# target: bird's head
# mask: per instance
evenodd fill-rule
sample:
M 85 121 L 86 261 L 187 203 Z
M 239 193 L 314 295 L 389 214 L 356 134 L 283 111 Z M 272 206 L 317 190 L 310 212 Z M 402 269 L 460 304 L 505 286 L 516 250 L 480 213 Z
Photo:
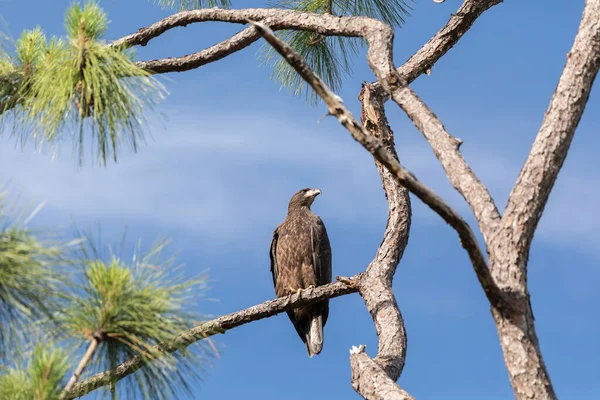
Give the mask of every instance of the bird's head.
M 300 190 L 293 195 L 290 201 L 289 205 L 289 209 L 304 207 L 310 208 L 315 198 L 321 193 L 321 189 L 314 189 L 307 188 Z

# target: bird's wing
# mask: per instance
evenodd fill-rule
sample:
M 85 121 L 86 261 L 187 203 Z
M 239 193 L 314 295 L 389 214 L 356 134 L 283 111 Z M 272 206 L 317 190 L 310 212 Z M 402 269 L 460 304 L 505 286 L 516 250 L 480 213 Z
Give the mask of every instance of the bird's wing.
M 318 284 L 323 285 L 330 283 L 332 279 L 331 252 L 330 244 L 325 226 L 322 220 L 317 216 L 316 223 L 311 228 L 311 240 L 313 264 Z M 329 310 L 328 301 L 323 301 L 321 305 L 322 326 L 324 327 L 328 318 Z
M 310 228 L 311 255 L 312 259 L 313 269 L 316 277 L 319 284 L 321 283 L 321 263 L 320 254 L 319 227 L 318 222 L 316 226 L 311 225 Z
M 278 268 L 276 254 L 277 244 L 279 236 L 278 229 L 275 229 L 271 243 L 270 248 L 270 269 L 272 274 L 274 287 L 276 284 L 277 278 L 279 273 Z
M 320 218 L 317 218 L 317 224 L 311 231 L 311 235 L 313 250 L 313 260 L 317 277 L 320 285 L 323 285 L 331 282 L 332 278 L 331 258 L 331 249 L 330 244 L 325 226 Z

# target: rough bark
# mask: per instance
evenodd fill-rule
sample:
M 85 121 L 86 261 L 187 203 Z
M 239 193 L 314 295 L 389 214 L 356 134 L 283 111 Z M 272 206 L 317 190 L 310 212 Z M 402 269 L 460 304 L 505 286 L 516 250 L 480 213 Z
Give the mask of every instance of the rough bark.
M 411 218 L 410 198 L 408 190 L 399 183 L 391 172 L 380 161 L 375 160 L 388 203 L 388 219 L 382 242 L 378 249 L 376 256 L 367 269 L 360 286 L 360 293 L 373 319 L 378 337 L 378 351 L 374 360 L 394 382 L 398 379 L 404 367 L 407 344 L 407 337 L 403 319 L 392 289 L 392 282 L 399 262 L 408 243 Z M 388 124 L 385 114 L 382 98 L 373 93 L 371 85 L 365 84 L 359 97 L 362 105 L 362 121 L 368 132 L 382 142 L 386 150 L 398 161 L 398 156 L 395 149 L 393 133 Z M 353 382 L 364 379 L 362 371 L 353 369 Z
M 377 362 L 369 357 L 364 350 L 364 346 L 355 347 L 350 350 L 350 363 L 352 372 L 352 376 L 351 380 L 353 389 L 367 400 L 415 400 L 412 396 L 397 385 L 386 373 Z
M 289 296 L 268 301 L 261 304 L 208 321 L 179 334 L 174 339 L 154 346 L 152 354 L 168 354 L 185 348 L 193 343 L 211 336 L 224 333 L 228 330 L 255 321 L 269 317 L 296 308 L 316 303 L 323 300 L 357 292 L 360 274 L 350 278 L 341 278 L 336 282 Z M 95 375 L 81 382 L 75 384 L 65 395 L 64 399 L 74 399 L 101 387 L 120 380 L 133 373 L 140 368 L 152 361 L 152 359 L 137 356 L 119 365 L 114 371 L 106 371 Z
M 490 270 L 499 287 L 512 294 L 520 312 L 509 317 L 493 312 L 510 380 L 517 399 L 552 399 L 556 398 L 542 355 L 534 325 L 534 318 L 527 285 L 527 267 L 529 252 L 536 228 L 552 188 L 565 159 L 577 126 L 583 113 L 595 78 L 600 67 L 600 0 L 587 0 L 581 22 L 571 50 L 568 54 L 565 66 L 529 155 L 511 193 L 502 221 L 502 229 L 490 244 Z
M 401 166 L 395 155 L 388 151 L 384 143 L 379 139 L 371 134 L 360 124 L 356 120 L 342 102 L 341 98 L 332 92 L 317 75 L 315 75 L 297 53 L 296 53 L 286 44 L 277 39 L 273 34 L 264 34 L 266 39 L 277 51 L 281 53 L 294 68 L 325 102 L 331 115 L 335 116 L 338 120 L 351 134 L 354 139 L 358 142 L 395 176 L 395 179 L 442 217 L 445 221 L 457 231 L 462 245 L 468 254 L 478 277 L 491 301 L 498 305 L 500 309 L 510 308 L 491 278 L 485 259 L 474 234 L 470 227 L 463 218 L 432 190 L 418 180 L 412 173 Z M 398 90 L 397 72 L 391 68 L 391 75 L 387 76 L 386 83 L 391 83 L 390 92 Z M 379 76 L 385 76 L 376 65 L 373 68 Z M 260 24 L 260 29 L 265 32 L 271 32 L 266 26 Z M 378 65 L 383 66 L 388 65 L 386 61 L 379 60 Z M 387 37 L 384 33 L 379 36 L 387 43 Z M 383 51 L 384 45 L 379 45 L 378 49 Z M 371 58 L 377 58 L 376 54 L 371 54 Z

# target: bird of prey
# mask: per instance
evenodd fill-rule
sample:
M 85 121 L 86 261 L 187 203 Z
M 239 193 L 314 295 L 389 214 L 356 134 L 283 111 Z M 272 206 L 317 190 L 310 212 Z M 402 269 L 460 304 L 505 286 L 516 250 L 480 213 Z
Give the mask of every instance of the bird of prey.
M 310 208 L 316 196 L 322 192 L 318 189 L 305 188 L 295 193 L 289 203 L 287 217 L 274 231 L 270 249 L 270 264 L 276 296 L 280 297 L 329 283 L 332 279 L 331 258 L 331 248 L 326 229 L 320 217 L 314 214 Z M 320 353 L 323 345 L 323 329 L 327 321 L 329 310 L 329 301 L 325 300 L 319 303 L 296 309 L 287 312 L 299 336 L 305 344 L 309 357 Z

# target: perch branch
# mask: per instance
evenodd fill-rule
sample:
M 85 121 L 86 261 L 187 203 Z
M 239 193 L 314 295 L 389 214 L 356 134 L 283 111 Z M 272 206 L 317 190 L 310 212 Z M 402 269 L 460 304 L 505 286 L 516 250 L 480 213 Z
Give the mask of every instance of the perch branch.
M 358 291 L 358 284 L 349 284 L 347 279 L 345 284 L 342 280 L 289 296 L 267 301 L 261 304 L 208 321 L 181 333 L 172 340 L 155 345 L 151 354 L 168 354 L 187 347 L 191 344 L 216 334 L 222 333 L 239 326 L 297 308 L 312 304 L 323 300 L 353 293 Z M 112 371 L 106 371 L 95 375 L 81 382 L 75 384 L 72 389 L 67 392 L 64 398 L 71 399 L 82 396 L 98 388 L 123 379 L 145 365 L 152 361 L 152 359 L 136 356 L 131 359 L 119 365 Z M 360 274 L 348 279 L 354 283 L 361 280 Z

